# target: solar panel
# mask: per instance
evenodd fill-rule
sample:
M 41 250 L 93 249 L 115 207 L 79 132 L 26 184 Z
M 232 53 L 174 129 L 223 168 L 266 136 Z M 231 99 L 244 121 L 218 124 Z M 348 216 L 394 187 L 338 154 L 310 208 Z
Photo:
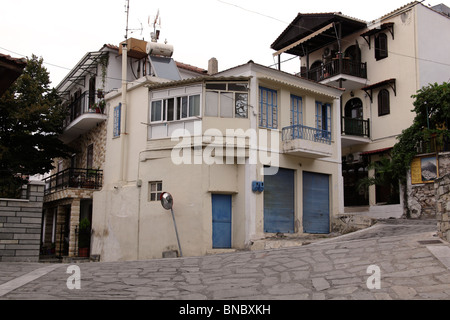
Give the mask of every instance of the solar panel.
M 150 61 L 152 68 L 154 72 L 157 77 L 166 79 L 171 80 L 181 80 L 180 74 L 175 62 L 172 58 L 152 56 L 149 56 Z

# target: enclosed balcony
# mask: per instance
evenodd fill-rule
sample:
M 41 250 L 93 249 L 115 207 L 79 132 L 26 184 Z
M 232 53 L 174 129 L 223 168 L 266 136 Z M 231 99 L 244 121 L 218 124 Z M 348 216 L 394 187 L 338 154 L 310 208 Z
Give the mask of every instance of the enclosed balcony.
M 98 124 L 107 119 L 105 112 L 104 100 L 100 99 L 92 93 L 90 95 L 88 90 L 74 99 L 68 106 L 68 114 L 64 122 L 64 130 L 60 138 L 64 143 L 68 143 L 72 141 L 93 128 Z
M 331 136 L 331 132 L 324 130 L 309 127 L 301 125 L 293 125 L 282 129 L 282 151 L 288 154 L 310 158 L 323 158 L 332 156 L 333 150 Z

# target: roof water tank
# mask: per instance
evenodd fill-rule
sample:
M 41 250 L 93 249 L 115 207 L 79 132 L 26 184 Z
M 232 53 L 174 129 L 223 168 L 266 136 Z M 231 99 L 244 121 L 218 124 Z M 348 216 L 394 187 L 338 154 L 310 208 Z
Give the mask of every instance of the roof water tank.
M 148 41 L 146 50 L 148 54 L 154 56 L 159 56 L 170 57 L 174 54 L 173 53 L 174 50 L 172 45 L 159 43 L 153 42 L 149 42 Z

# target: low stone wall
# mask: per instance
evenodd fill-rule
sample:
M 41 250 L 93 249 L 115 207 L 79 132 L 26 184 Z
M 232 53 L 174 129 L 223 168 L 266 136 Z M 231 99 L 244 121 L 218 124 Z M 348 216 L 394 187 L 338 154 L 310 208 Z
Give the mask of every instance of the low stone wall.
M 450 186 L 450 174 L 448 174 L 436 180 L 434 184 L 435 191 L 436 205 L 436 216 L 437 220 L 438 236 L 445 240 L 450 242 Z
M 42 214 L 44 191 L 44 182 L 31 181 L 24 190 L 22 199 L 0 199 L 0 262 L 12 261 L 27 262 L 39 262 L 41 232 Z
M 428 183 L 413 185 L 411 183 L 411 174 L 409 171 L 408 176 L 408 184 L 407 188 L 408 192 L 408 202 L 407 204 L 409 211 L 410 218 L 419 219 L 425 219 L 434 218 L 437 216 L 436 207 L 435 188 L 433 183 Z M 450 155 L 449 151 L 444 153 L 440 153 L 438 157 L 438 166 L 439 176 L 443 176 L 450 173 Z

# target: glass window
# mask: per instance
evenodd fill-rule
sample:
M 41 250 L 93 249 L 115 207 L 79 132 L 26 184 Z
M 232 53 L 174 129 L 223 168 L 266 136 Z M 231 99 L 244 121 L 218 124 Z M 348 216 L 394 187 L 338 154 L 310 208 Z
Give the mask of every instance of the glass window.
M 177 100 L 177 105 L 180 112 L 180 119 L 184 119 L 188 117 L 188 97 L 178 97 Z
M 200 115 L 200 95 L 192 95 L 194 96 L 189 96 L 189 117 L 199 117 Z
M 278 108 L 277 103 L 277 91 L 270 89 L 265 88 L 260 86 L 260 126 L 263 127 L 273 129 L 277 129 L 278 125 L 277 124 L 277 112 Z
M 248 94 L 246 93 L 236 93 L 235 96 L 235 117 L 238 118 L 248 118 Z
M 154 101 L 152 102 L 151 111 L 151 122 L 155 122 L 162 121 L 162 101 Z
M 119 103 L 119 105 L 114 108 L 114 116 L 113 133 L 113 137 L 118 137 L 120 136 L 121 126 L 120 128 L 121 118 L 121 103 Z
M 149 201 L 159 201 L 162 193 L 162 182 L 160 181 L 156 181 L 154 182 L 149 182 Z
M 206 89 L 215 90 L 222 90 L 226 91 L 227 90 L 227 86 L 226 83 L 207 83 L 206 85 Z
M 229 92 L 221 92 L 220 97 L 220 116 L 224 118 L 233 118 L 233 94 Z
M 218 92 L 214 91 L 207 91 L 206 94 L 206 100 L 205 115 L 208 116 L 213 117 L 217 117 L 218 115 L 218 105 L 219 107 L 218 100 Z
M 378 112 L 379 116 L 390 114 L 390 99 L 389 92 L 387 89 L 383 89 L 379 92 L 378 97 Z
M 375 56 L 376 60 L 380 60 L 385 58 L 388 57 L 388 38 L 386 34 L 382 33 L 379 33 L 375 38 Z
M 172 121 L 177 120 L 176 118 L 175 103 L 174 98 L 172 98 L 165 100 L 165 101 L 167 112 L 167 121 Z

